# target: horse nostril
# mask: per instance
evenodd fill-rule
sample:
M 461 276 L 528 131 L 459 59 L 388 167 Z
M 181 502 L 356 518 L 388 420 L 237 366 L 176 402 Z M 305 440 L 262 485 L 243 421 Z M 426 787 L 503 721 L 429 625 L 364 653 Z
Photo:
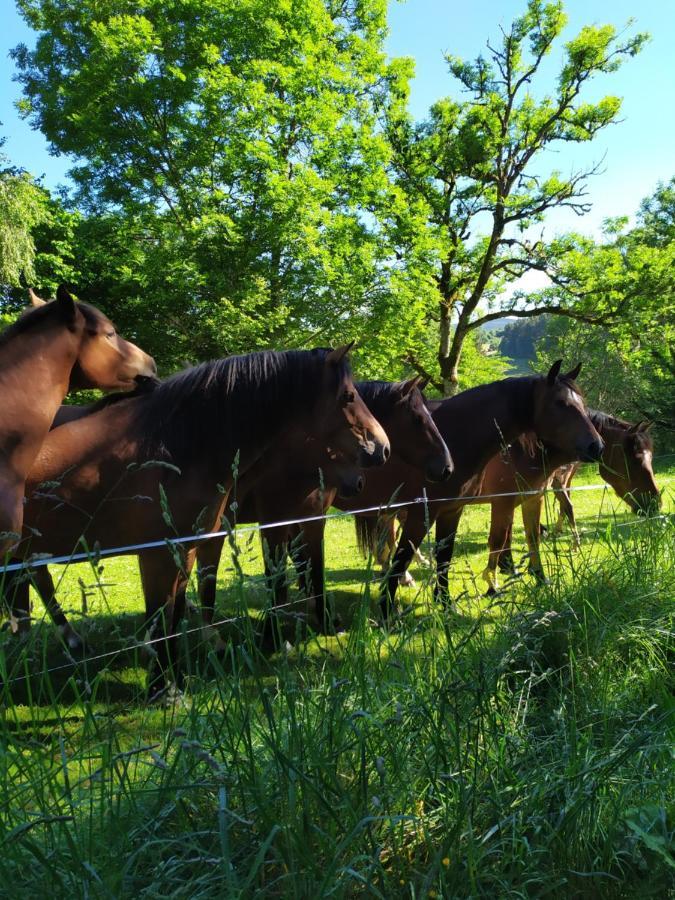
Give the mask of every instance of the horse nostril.
M 363 489 L 365 485 L 365 480 L 362 476 L 360 477 L 359 477 L 357 481 L 356 488 L 358 493 L 362 492 Z
M 386 462 L 390 456 L 390 447 L 387 443 L 383 447 L 382 453 L 384 461 Z

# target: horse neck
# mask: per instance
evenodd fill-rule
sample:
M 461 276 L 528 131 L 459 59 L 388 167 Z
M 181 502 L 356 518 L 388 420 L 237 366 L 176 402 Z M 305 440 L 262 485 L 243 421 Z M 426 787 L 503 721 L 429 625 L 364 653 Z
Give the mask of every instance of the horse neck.
M 479 471 L 505 444 L 511 443 L 519 435 L 532 429 L 534 411 L 533 390 L 533 378 L 512 378 L 475 388 L 443 401 L 432 415 L 449 447 L 457 469 L 461 467 L 462 473 Z
M 33 334 L 27 330 L 0 348 L 0 390 L 3 400 L 0 416 L 0 434 L 13 435 L 10 467 L 24 477 L 32 463 L 68 390 L 71 373 L 76 360 L 79 343 L 74 333 L 65 328 L 57 330 L 51 329 Z

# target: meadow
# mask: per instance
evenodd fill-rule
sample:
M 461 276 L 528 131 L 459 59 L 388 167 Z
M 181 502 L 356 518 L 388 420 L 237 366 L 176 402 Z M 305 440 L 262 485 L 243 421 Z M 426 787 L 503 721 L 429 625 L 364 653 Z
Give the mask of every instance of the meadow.
M 0 896 L 128 898 L 271 897 L 666 897 L 672 890 L 675 861 L 673 646 L 675 468 L 672 457 L 654 468 L 665 487 L 663 517 L 639 522 L 609 490 L 574 494 L 583 546 L 573 553 L 569 533 L 544 539 L 548 584 L 536 585 L 526 574 L 507 582 L 498 596 L 486 598 L 480 575 L 485 562 L 488 507 L 469 507 L 463 518 L 451 574 L 452 610 L 441 609 L 432 599 L 430 566 L 414 565 L 415 586 L 400 590 L 402 613 L 389 631 L 377 626 L 377 586 L 372 562 L 359 558 L 351 517 L 330 520 L 326 540 L 328 591 L 346 630 L 328 638 L 304 633 L 301 598 L 293 586 L 284 628 L 288 641 L 274 654 L 262 653 L 254 637 L 267 602 L 258 535 L 244 532 L 222 557 L 216 618 L 227 647 L 224 658 L 214 654 L 194 615 L 184 621 L 183 649 L 190 671 L 184 695 L 171 704 L 149 706 L 144 702 L 142 598 L 135 559 L 121 558 L 51 569 L 60 582 L 59 596 L 88 647 L 82 659 L 69 658 L 35 603 L 36 624 L 28 637 L 0 636 L 3 717 L 0 721 Z M 513 557 L 521 558 L 525 543 L 517 514 Z M 574 483 L 599 483 L 591 466 Z M 555 521 L 556 509 L 548 498 L 547 519 Z

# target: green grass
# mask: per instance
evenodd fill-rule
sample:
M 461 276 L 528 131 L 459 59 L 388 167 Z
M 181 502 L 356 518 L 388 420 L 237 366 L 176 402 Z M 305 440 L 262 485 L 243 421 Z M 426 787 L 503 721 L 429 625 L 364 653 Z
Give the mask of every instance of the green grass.
M 328 583 L 332 601 L 349 628 L 337 637 L 304 637 L 299 619 L 288 620 L 293 646 L 270 657 L 256 649 L 250 626 L 267 602 L 257 538 L 241 537 L 236 565 L 226 553 L 219 575 L 218 617 L 230 620 L 221 630 L 229 639 L 225 660 L 217 660 L 197 631 L 183 637 L 191 674 L 183 703 L 153 708 L 143 703 L 140 628 L 143 607 L 135 560 L 128 558 L 52 570 L 62 581 L 59 595 L 88 644 L 89 660 L 69 662 L 47 623 L 36 625 L 27 639 L 2 634 L 3 716 L 0 722 L 0 895 L 16 897 L 492 897 L 668 897 L 675 870 L 673 847 L 673 671 L 674 525 L 669 519 L 620 527 L 634 518 L 610 493 L 580 492 L 574 496 L 583 547 L 573 554 L 568 536 L 544 542 L 549 585 L 518 579 L 496 598 L 483 597 L 487 508 L 465 510 L 450 583 L 458 609 L 449 615 L 432 603 L 430 572 L 414 566 L 418 586 L 400 591 L 406 613 L 389 633 L 372 626 L 378 593 L 368 563 L 358 556 L 351 519 L 330 521 L 326 539 Z M 524 550 L 520 527 L 514 534 L 514 557 Z M 673 468 L 659 472 L 657 481 L 674 477 Z M 665 509 L 675 509 L 672 484 Z M 591 471 L 575 483 L 598 481 Z

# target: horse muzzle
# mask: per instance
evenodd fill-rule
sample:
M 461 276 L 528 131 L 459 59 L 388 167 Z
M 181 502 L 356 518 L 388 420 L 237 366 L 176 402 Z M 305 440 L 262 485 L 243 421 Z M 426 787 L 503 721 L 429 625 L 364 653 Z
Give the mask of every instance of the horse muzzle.
M 390 456 L 390 445 L 388 439 L 378 441 L 374 440 L 368 440 L 361 447 L 359 458 L 359 465 L 364 468 L 379 466 L 387 462 Z
M 339 497 L 343 499 L 349 499 L 354 497 L 361 493 L 365 485 L 365 478 L 361 473 L 352 477 L 342 476 L 337 491 Z
M 577 443 L 577 449 L 578 459 L 583 462 L 596 462 L 600 460 L 604 449 L 604 442 L 600 439 L 598 439 L 582 445 Z
M 449 479 L 454 470 L 454 465 L 449 453 L 443 458 L 433 458 L 427 463 L 426 470 L 426 477 L 429 481 L 436 482 L 443 482 Z

